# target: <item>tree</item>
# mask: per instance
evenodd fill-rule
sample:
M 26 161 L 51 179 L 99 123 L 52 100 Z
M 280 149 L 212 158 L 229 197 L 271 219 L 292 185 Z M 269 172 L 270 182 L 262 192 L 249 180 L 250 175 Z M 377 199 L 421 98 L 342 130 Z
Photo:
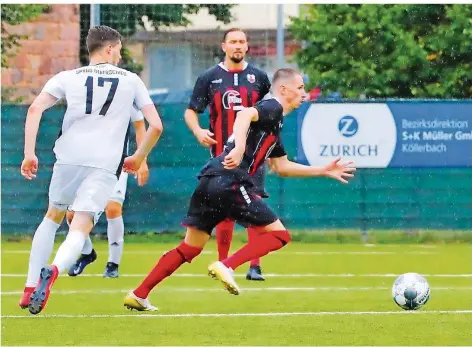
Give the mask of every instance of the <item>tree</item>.
M 326 91 L 341 91 L 346 97 L 358 97 L 361 93 L 371 97 L 401 97 L 405 98 L 420 97 L 467 98 L 472 96 L 472 76 L 471 72 L 472 52 L 472 5 L 307 5 L 298 18 L 294 18 L 289 30 L 296 40 L 303 42 L 302 47 L 296 54 L 296 60 L 299 65 L 308 75 L 312 85 L 322 85 Z
M 111 4 L 109 5 L 100 5 L 100 22 L 101 24 L 110 26 L 119 31 L 125 38 L 129 38 L 139 30 L 143 30 L 147 22 L 150 25 L 157 31 L 163 27 L 180 26 L 186 26 L 191 23 L 187 16 L 191 14 L 196 14 L 204 8 L 219 21 L 225 23 L 229 23 L 231 19 L 231 14 L 230 9 L 235 5 L 228 5 L 204 4 L 200 5 L 194 4 L 166 4 L 146 5 L 142 4 L 122 5 Z M 90 5 L 80 5 L 81 19 L 81 50 L 80 54 L 81 64 L 88 64 L 88 54 L 85 45 L 85 40 L 90 24 Z M 136 73 L 140 73 L 143 67 L 134 61 L 126 46 L 124 46 L 122 57 L 122 66 Z

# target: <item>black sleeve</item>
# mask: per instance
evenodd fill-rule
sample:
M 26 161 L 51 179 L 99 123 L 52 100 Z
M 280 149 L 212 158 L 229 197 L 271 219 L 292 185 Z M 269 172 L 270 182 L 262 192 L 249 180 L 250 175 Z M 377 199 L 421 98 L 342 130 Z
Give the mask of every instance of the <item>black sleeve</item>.
M 209 102 L 208 95 L 208 79 L 205 73 L 204 75 L 199 76 L 195 84 L 191 97 L 188 108 L 193 110 L 197 113 L 203 113 L 205 110 Z
M 283 113 L 282 107 L 278 101 L 274 99 L 267 99 L 261 101 L 257 103 L 254 107 L 258 112 L 258 122 L 265 127 L 270 127 L 282 121 Z
M 262 84 L 260 93 L 261 99 L 270 91 L 271 84 L 268 77 L 266 73 L 263 72 L 262 75 Z
M 277 158 L 282 157 L 287 155 L 287 154 L 282 143 L 280 137 L 277 141 L 275 146 L 269 156 L 269 158 Z

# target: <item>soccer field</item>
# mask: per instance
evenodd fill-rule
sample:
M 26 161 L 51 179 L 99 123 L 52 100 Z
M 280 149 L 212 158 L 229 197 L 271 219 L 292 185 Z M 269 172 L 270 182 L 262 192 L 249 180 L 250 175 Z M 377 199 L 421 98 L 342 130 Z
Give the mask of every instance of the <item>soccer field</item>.
M 213 240 L 204 253 L 191 264 L 184 265 L 151 294 L 150 301 L 161 309 L 155 313 L 141 313 L 123 308 L 123 295 L 138 284 L 163 252 L 171 248 L 172 244 L 126 244 L 120 279 L 103 279 L 101 275 L 107 260 L 107 245 L 103 242 L 95 244 L 99 258 L 78 278 L 62 276 L 57 281 L 45 310 L 36 317 L 17 306 L 24 285 L 30 243 L 2 243 L 2 345 L 9 345 L 221 345 L 472 345 L 472 250 L 470 245 L 338 245 L 293 243 L 282 250 L 263 258 L 262 266 L 267 278 L 266 282 L 249 282 L 243 279 L 247 266 L 239 267 L 237 280 L 244 292 L 239 296 L 229 295 L 220 284 L 206 276 L 206 266 L 217 257 Z M 395 275 L 405 272 L 418 272 L 425 275 L 431 286 L 431 299 L 419 312 L 405 312 L 395 305 L 390 294 Z M 234 243 L 233 250 L 241 244 Z

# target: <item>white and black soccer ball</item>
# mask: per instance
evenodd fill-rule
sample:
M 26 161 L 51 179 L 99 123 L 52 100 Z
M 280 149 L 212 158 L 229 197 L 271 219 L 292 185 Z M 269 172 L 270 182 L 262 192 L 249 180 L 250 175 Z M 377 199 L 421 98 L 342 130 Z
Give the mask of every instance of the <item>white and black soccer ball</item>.
M 406 273 L 399 276 L 395 281 L 392 288 L 392 295 L 395 303 L 403 309 L 408 310 L 417 310 L 427 303 L 430 297 L 430 286 L 424 277 L 416 273 Z

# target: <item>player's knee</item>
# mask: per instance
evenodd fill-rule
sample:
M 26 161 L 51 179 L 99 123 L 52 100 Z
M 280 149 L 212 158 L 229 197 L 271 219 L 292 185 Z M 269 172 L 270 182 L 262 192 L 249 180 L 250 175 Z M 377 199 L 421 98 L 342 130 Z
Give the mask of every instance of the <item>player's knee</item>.
M 50 206 L 49 207 L 46 213 L 45 218 L 51 220 L 57 224 L 59 224 L 63 221 L 66 211 L 60 210 L 54 207 Z
M 291 240 L 291 236 L 288 230 L 281 230 L 279 231 L 272 231 L 271 234 L 282 242 L 282 247 L 288 244 Z
M 183 242 L 179 244 L 179 245 L 176 249 L 185 260 L 186 262 L 191 263 L 191 261 L 201 253 L 202 249 L 202 248 L 191 246 Z
M 112 201 L 108 203 L 105 209 L 105 212 L 107 219 L 113 219 L 122 216 L 122 205 L 117 202 Z

